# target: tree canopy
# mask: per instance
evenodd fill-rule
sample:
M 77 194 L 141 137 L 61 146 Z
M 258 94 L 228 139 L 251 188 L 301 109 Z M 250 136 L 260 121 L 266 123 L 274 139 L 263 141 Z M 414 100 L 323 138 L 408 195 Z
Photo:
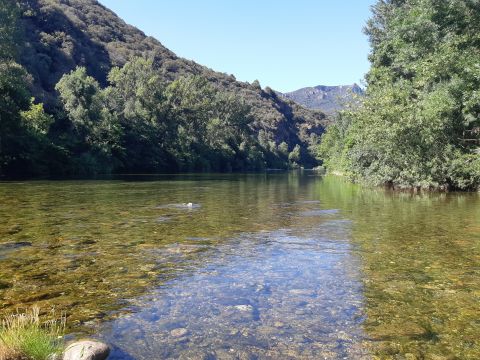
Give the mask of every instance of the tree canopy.
M 365 30 L 370 39 L 371 47 L 370 59 L 372 66 L 366 77 L 367 89 L 363 103 L 356 109 L 343 112 L 337 124 L 329 128 L 320 148 L 320 153 L 329 168 L 347 173 L 353 179 L 377 185 L 391 185 L 398 188 L 475 189 L 480 185 L 480 27 L 480 2 L 470 0 L 443 1 L 427 0 L 380 0 L 373 8 L 373 15 Z

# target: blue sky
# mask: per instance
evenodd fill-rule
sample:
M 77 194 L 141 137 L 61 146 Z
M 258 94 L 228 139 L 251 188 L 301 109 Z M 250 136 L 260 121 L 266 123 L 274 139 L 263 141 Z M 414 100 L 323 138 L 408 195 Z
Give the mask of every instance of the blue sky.
M 235 75 L 238 80 L 251 82 L 257 78 L 263 86 L 269 86 L 277 90 L 285 92 L 308 86 L 353 84 L 362 80 L 369 67 L 367 57 L 369 50 L 368 41 L 361 31 L 370 15 L 370 7 L 375 0 L 148 0 L 99 0 L 129 23 L 139 28 L 147 34 L 156 38 L 176 54 L 222 72 Z

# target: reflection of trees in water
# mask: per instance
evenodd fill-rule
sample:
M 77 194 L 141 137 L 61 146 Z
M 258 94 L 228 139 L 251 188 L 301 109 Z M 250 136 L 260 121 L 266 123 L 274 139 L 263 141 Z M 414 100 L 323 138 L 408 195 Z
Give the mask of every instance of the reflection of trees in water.
M 350 213 L 353 221 L 352 239 L 358 246 L 363 262 L 367 318 L 364 326 L 375 342 L 375 351 L 382 356 L 410 353 L 418 357 L 434 354 L 467 358 L 478 358 L 480 351 L 476 342 L 480 333 L 478 325 L 472 321 L 479 313 L 478 294 L 480 287 L 478 282 L 479 246 L 478 225 L 480 221 L 479 194 L 434 194 L 414 195 L 407 193 L 394 193 L 381 190 L 369 190 L 350 185 L 339 185 L 335 180 L 330 180 L 324 193 L 329 202 L 336 203 L 345 212 Z
M 68 311 L 70 325 L 75 326 L 81 321 L 106 317 L 113 310 L 126 306 L 128 300 L 188 270 L 185 264 L 201 263 L 211 255 L 216 244 L 243 232 L 276 229 L 283 208 L 273 205 L 296 200 L 315 179 L 305 179 L 295 175 L 276 174 L 272 175 L 211 175 L 165 177 L 165 181 L 155 181 L 163 178 L 150 177 L 150 181 L 44 182 L 17 184 L 3 184 L 0 188 L 1 207 L 0 211 L 2 242 L 15 245 L 28 241 L 32 246 L 20 247 L 13 252 L 2 254 L 2 265 L 0 272 L 2 280 L 0 312 L 14 311 L 18 307 L 37 303 L 47 310 L 54 305 L 60 311 Z M 193 211 L 172 208 L 156 209 L 159 205 L 190 202 L 201 204 L 201 208 Z M 281 219 L 283 227 L 290 224 L 289 217 Z M 164 216 L 169 221 L 157 221 Z

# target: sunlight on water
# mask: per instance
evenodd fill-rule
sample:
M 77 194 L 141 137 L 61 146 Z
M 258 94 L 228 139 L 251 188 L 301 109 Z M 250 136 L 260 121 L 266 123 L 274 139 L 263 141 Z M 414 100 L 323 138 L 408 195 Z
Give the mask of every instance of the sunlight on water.
M 417 358 L 476 359 L 480 357 L 478 339 L 480 335 L 480 198 L 478 194 L 438 194 L 422 195 L 398 194 L 351 185 L 338 178 L 322 178 L 313 174 L 220 175 L 125 177 L 116 180 L 0 183 L 0 314 L 38 303 L 47 312 L 51 307 L 67 312 L 71 336 L 94 335 L 114 345 L 113 358 L 260 359 L 372 358 L 413 359 Z

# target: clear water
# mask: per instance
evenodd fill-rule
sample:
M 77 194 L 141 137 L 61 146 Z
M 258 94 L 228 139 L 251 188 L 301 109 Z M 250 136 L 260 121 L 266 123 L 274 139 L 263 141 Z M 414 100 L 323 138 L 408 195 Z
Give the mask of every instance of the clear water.
M 113 344 L 112 359 L 476 359 L 480 358 L 480 194 L 440 194 L 414 195 L 361 188 L 334 177 L 323 178 L 307 172 L 286 174 L 125 177 L 115 180 L 0 183 L 0 315 L 36 304 L 47 313 L 51 308 L 68 313 L 69 337 L 94 336 Z

